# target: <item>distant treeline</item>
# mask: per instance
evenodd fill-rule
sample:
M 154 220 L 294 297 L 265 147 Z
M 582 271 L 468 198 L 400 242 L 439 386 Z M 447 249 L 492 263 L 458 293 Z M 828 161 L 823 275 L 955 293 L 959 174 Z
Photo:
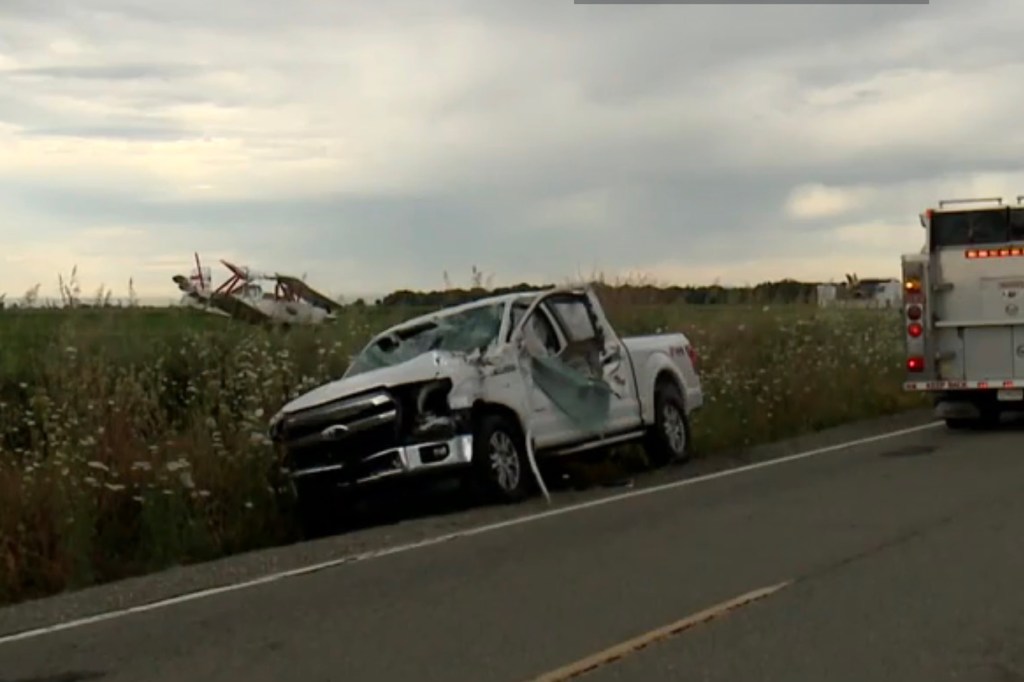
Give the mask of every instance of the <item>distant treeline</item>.
M 612 294 L 618 299 L 640 304 L 687 304 L 694 305 L 735 304 L 776 304 L 815 303 L 817 283 L 806 283 L 788 279 L 775 282 L 765 282 L 752 287 L 686 286 L 657 287 L 648 285 L 622 285 L 594 284 L 600 294 Z M 376 305 L 391 306 L 443 307 L 456 305 L 486 296 L 542 289 L 547 287 L 522 283 L 513 286 L 487 289 L 481 287 L 426 291 L 398 290 L 376 301 Z M 355 305 L 365 304 L 361 299 L 356 301 Z M 845 285 L 837 285 L 841 290 Z

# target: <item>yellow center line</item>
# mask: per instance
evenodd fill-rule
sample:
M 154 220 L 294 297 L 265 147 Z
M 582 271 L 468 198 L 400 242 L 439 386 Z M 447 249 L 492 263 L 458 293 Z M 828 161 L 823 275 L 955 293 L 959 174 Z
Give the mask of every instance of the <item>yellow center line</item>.
M 563 682 L 588 673 L 598 668 L 637 652 L 656 642 L 669 638 L 703 623 L 719 618 L 734 610 L 772 595 L 791 585 L 792 580 L 754 590 L 720 603 L 676 621 L 617 644 L 569 664 L 531 679 L 529 682 Z

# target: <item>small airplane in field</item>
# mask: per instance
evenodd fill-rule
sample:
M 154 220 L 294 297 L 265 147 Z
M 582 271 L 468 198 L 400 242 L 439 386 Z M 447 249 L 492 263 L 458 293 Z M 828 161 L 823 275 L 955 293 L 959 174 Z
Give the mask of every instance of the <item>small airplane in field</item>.
M 308 325 L 333 321 L 341 304 L 313 289 L 299 278 L 287 275 L 258 273 L 224 260 L 219 260 L 232 274 L 226 281 L 214 289 L 209 268 L 204 269 L 196 252 L 195 257 L 196 267 L 190 276 L 175 275 L 172 279 L 183 293 L 182 305 L 255 324 Z M 273 292 L 265 292 L 259 282 L 274 282 Z

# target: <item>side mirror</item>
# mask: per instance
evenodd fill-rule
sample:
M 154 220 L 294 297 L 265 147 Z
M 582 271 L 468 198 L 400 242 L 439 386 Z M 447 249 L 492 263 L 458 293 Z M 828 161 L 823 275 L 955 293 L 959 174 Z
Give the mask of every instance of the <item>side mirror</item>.
M 616 347 L 603 356 L 602 361 L 602 365 L 605 366 L 616 364 L 621 361 L 622 357 L 621 349 Z

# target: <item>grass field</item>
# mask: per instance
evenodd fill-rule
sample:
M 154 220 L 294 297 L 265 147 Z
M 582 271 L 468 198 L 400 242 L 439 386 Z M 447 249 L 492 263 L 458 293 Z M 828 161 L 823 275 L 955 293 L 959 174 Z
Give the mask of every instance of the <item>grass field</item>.
M 30 310 L 0 312 L 0 587 L 2 603 L 292 540 L 298 536 L 289 514 L 290 489 L 281 478 L 265 434 L 266 419 L 289 398 L 339 374 L 372 332 L 423 310 L 350 308 L 333 327 L 275 332 L 183 310 L 136 309 Z M 707 405 L 694 422 L 695 442 L 700 456 L 798 434 L 848 421 L 921 405 L 921 399 L 901 393 L 901 328 L 895 316 L 881 311 L 815 309 L 806 307 L 650 306 L 608 297 L 605 302 L 616 325 L 625 334 L 683 330 L 700 350 Z

